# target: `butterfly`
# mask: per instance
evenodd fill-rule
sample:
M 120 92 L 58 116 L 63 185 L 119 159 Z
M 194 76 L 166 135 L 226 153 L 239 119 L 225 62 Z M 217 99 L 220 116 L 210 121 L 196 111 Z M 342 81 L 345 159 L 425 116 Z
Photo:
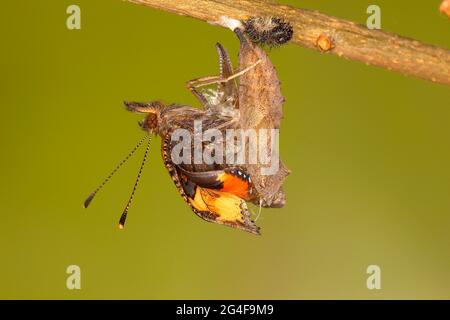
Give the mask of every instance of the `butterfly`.
M 255 234 L 260 234 L 260 229 L 252 219 L 247 203 L 253 203 L 261 207 L 282 207 L 285 203 L 285 197 L 282 188 L 283 181 L 290 171 L 281 163 L 275 174 L 268 176 L 259 173 L 261 165 L 257 163 L 196 162 L 192 161 L 196 146 L 189 143 L 187 149 L 183 149 L 183 155 L 189 160 L 181 163 L 174 161 L 173 155 L 178 142 L 174 137 L 181 130 L 193 137 L 213 129 L 218 133 L 213 145 L 210 141 L 201 141 L 200 147 L 215 154 L 214 146 L 225 141 L 225 137 L 230 129 L 258 129 L 265 128 L 278 129 L 282 115 L 281 106 L 284 101 L 279 88 L 279 82 L 274 68 L 265 52 L 257 45 L 251 42 L 240 29 L 234 30 L 240 41 L 239 66 L 237 70 L 233 70 L 228 53 L 220 43 L 216 44 L 219 60 L 219 75 L 201 78 L 189 81 L 187 87 L 201 103 L 202 108 L 195 108 L 185 105 L 176 104 L 166 105 L 160 101 L 142 102 L 125 102 L 125 107 L 130 111 L 147 115 L 139 125 L 148 135 L 159 135 L 162 140 L 161 151 L 164 164 L 179 193 L 195 214 L 205 220 L 243 230 Z M 93 193 L 85 200 L 84 207 L 88 206 L 97 193 L 122 165 L 140 146 L 147 139 L 147 148 L 132 193 L 119 221 L 119 227 L 123 228 L 145 161 L 151 140 L 147 137 L 142 140 Z M 247 145 L 238 150 L 231 151 L 233 157 L 239 150 L 247 155 L 252 152 Z M 271 151 L 272 145 L 267 141 L 261 146 Z M 202 131 L 197 133 L 195 123 L 202 123 Z M 217 83 L 217 88 L 213 90 L 206 87 Z

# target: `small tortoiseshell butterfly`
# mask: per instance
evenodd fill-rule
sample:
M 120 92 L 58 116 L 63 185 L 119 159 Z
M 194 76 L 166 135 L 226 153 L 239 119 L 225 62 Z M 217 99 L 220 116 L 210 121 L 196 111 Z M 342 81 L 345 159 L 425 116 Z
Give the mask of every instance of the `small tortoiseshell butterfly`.
M 281 109 L 283 99 L 279 90 L 279 82 L 272 64 L 263 50 L 249 40 L 239 29 L 235 30 L 241 43 L 238 71 L 234 72 L 227 52 L 220 44 L 215 44 L 219 56 L 220 72 L 219 76 L 202 78 L 190 81 L 187 86 L 202 104 L 201 109 L 184 105 L 172 104 L 167 106 L 158 100 L 146 103 L 132 102 L 125 102 L 126 108 L 130 111 L 147 114 L 146 118 L 140 123 L 141 128 L 149 134 L 159 135 L 162 139 L 162 155 L 164 163 L 175 185 L 183 198 L 193 211 L 204 220 L 237 228 L 255 234 L 260 234 L 260 230 L 251 219 L 247 204 L 249 202 L 265 207 L 282 207 L 285 202 L 284 193 L 281 187 L 284 179 L 289 172 L 282 163 L 277 172 L 269 177 L 259 175 L 258 165 L 231 165 L 220 163 L 209 164 L 192 162 L 175 164 L 171 156 L 176 143 L 171 139 L 176 129 L 183 129 L 195 136 L 194 121 L 201 121 L 204 130 L 214 128 L 224 133 L 229 129 L 249 128 L 253 126 L 257 129 L 264 127 L 277 129 L 282 116 Z M 133 198 L 147 155 L 150 143 L 148 138 L 147 148 L 132 193 L 120 219 L 119 227 L 123 228 L 129 207 Z M 139 147 L 147 138 L 142 140 L 93 193 L 85 200 L 84 207 L 88 206 L 96 194 L 122 165 Z M 215 90 L 204 91 L 201 87 L 215 83 L 219 86 Z M 257 107 L 251 100 L 255 98 L 259 99 Z M 248 85 L 248 81 L 256 81 L 255 86 Z M 235 81 L 239 77 L 239 87 Z M 201 146 L 208 148 L 208 143 Z M 243 89 L 242 83 L 246 83 Z

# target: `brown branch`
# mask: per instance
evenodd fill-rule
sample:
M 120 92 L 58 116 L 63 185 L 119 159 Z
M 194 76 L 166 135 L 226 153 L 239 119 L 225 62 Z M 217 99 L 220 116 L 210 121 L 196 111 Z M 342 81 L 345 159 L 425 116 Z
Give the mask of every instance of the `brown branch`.
M 434 82 L 450 85 L 450 50 L 422 43 L 416 40 L 406 38 L 379 30 L 370 30 L 364 26 L 348 21 L 328 16 L 319 12 L 306 10 L 259 0 L 124 0 L 135 3 L 214 23 L 218 21 L 221 15 L 240 20 L 244 20 L 252 16 L 271 16 L 282 17 L 291 23 L 294 28 L 294 35 L 291 42 L 323 52 L 325 51 L 342 57 L 363 62 L 369 65 L 373 65 Z

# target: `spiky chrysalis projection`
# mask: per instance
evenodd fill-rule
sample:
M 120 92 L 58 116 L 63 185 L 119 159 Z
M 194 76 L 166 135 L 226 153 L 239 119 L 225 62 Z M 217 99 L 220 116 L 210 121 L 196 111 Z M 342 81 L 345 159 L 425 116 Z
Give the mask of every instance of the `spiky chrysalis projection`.
M 265 45 L 270 47 L 274 47 L 279 46 L 288 42 L 292 38 L 293 34 L 293 28 L 291 24 L 287 22 L 280 18 L 274 17 L 253 17 L 243 22 L 245 29 L 245 33 L 247 34 L 251 41 L 260 45 Z

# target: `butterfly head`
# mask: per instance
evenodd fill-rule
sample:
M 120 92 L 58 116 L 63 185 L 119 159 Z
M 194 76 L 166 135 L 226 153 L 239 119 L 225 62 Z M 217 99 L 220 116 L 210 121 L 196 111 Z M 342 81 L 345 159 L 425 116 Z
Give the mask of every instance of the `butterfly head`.
M 158 101 L 146 102 L 131 102 L 125 101 L 124 104 L 127 110 L 138 113 L 143 113 L 147 115 L 143 120 L 139 122 L 139 126 L 145 131 L 151 134 L 157 134 L 160 129 L 160 115 L 163 108 L 165 108 L 165 105 Z

